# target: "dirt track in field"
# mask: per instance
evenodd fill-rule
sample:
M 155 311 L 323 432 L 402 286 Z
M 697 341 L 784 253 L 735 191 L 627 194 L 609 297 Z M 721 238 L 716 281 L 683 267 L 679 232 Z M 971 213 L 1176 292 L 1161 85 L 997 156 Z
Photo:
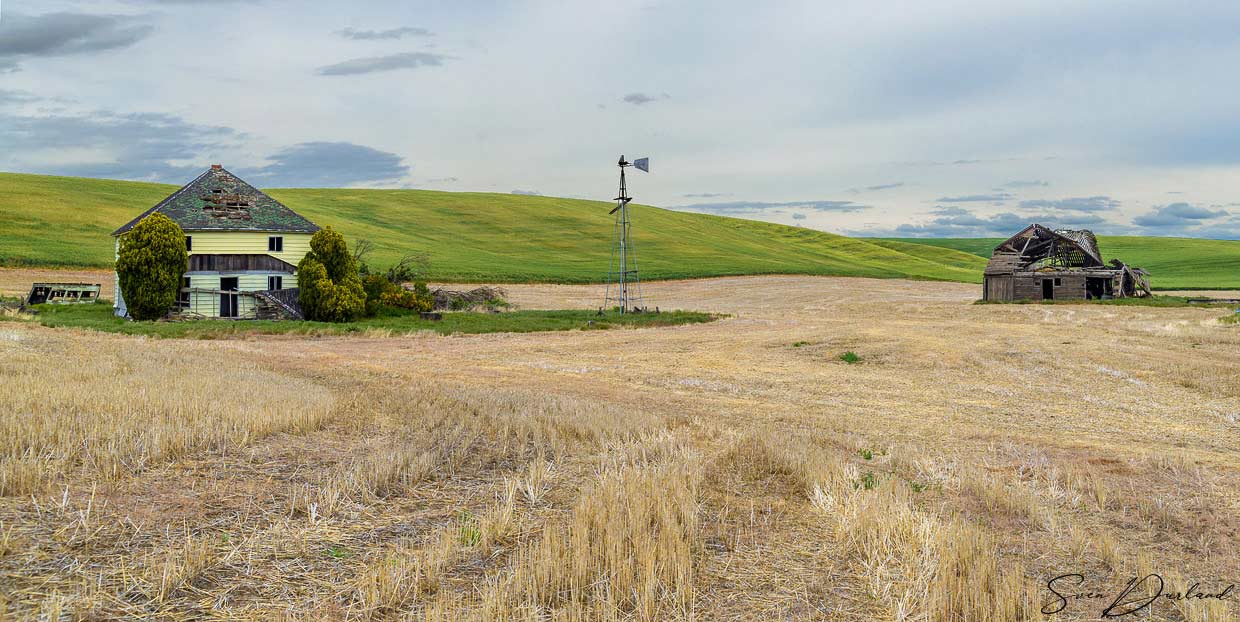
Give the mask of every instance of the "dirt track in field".
M 0 295 L 7 296 L 23 296 L 30 291 L 33 282 L 65 282 L 101 284 L 104 297 L 111 298 L 115 280 L 114 273 L 110 271 L 80 269 L 48 269 L 26 268 L 17 269 L 7 268 L 0 268 Z

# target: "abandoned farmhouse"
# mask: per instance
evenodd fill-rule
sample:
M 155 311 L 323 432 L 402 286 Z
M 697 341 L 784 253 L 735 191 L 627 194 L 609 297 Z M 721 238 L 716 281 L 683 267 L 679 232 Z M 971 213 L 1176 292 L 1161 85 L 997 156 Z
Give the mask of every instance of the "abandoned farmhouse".
M 1146 296 L 1150 294 L 1148 276 L 1143 269 L 1130 267 L 1115 258 L 1109 263 L 1104 262 L 1095 236 L 1090 230 L 1053 230 L 1038 224 L 1032 224 L 996 247 L 984 272 L 983 300 L 994 301 L 1033 300 L 1095 299 Z
M 176 222 L 186 234 L 186 245 L 189 255 L 188 271 L 183 275 L 177 305 L 181 313 L 202 317 L 244 318 L 296 315 L 296 266 L 308 252 L 310 239 L 320 227 L 219 166 L 214 164 L 206 172 L 114 232 L 118 254 L 122 238 L 146 216 L 158 212 Z M 114 297 L 115 315 L 128 316 L 118 281 Z

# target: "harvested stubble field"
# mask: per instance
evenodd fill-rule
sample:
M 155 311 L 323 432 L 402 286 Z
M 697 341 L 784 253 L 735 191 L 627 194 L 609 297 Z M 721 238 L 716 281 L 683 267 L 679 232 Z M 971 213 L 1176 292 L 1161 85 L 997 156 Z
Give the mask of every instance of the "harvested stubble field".
M 1133 574 L 1159 573 L 1170 591 L 1219 591 L 1240 576 L 1240 326 L 1221 324 L 1218 309 L 974 304 L 975 285 L 810 277 L 758 277 L 648 284 L 647 295 L 661 306 L 732 313 L 715 323 L 657 329 L 381 339 L 280 337 L 214 342 L 155 340 L 6 323 L 0 326 L 0 596 L 16 618 L 74 613 L 86 619 L 461 619 L 936 620 L 1095 619 Z M 1237 594 L 1226 600 L 1163 598 L 1133 620 L 1235 620 Z M 597 286 L 514 286 L 517 304 L 558 308 L 597 305 Z M 1045 581 L 1068 572 L 1085 575 L 1085 588 L 1110 598 L 1073 601 L 1053 619 L 1037 612 L 1054 601 Z

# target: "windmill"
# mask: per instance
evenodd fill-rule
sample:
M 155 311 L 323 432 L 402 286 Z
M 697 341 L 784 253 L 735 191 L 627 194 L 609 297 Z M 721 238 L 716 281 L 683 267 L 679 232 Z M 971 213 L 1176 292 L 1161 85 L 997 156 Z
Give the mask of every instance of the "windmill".
M 644 172 L 649 172 L 649 158 L 640 158 L 631 163 L 627 162 L 622 154 L 618 163 L 620 170 L 620 185 L 615 207 L 608 213 L 616 215 L 610 268 L 603 310 L 615 307 L 622 313 L 644 312 L 646 308 L 643 300 L 635 247 L 631 235 L 631 223 L 628 205 L 632 198 L 627 195 L 625 168 L 632 166 Z

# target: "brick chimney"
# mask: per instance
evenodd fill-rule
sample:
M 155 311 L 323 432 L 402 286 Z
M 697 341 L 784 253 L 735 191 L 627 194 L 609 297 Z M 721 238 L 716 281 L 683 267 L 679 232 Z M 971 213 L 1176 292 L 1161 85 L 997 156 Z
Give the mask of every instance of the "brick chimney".
M 212 170 L 220 170 L 222 169 L 222 165 L 218 164 L 212 164 L 211 167 Z

